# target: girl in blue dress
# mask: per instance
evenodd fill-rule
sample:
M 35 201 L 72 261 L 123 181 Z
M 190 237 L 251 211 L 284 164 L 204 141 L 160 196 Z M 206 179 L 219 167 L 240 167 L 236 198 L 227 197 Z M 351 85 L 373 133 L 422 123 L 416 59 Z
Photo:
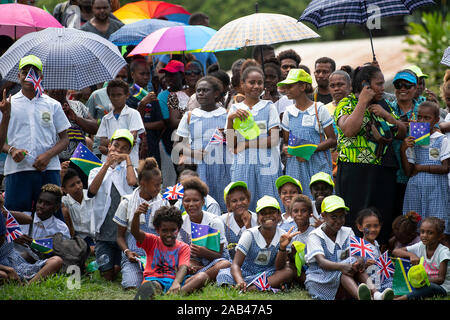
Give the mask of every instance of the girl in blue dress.
M 283 115 L 281 126 L 283 130 L 283 136 L 285 143 L 284 150 L 287 151 L 287 144 L 290 134 L 303 141 L 307 144 L 313 144 L 318 146 L 308 161 L 301 157 L 295 157 L 287 153 L 286 174 L 299 180 L 303 186 L 309 186 L 311 177 L 315 174 L 321 171 L 332 175 L 332 162 L 330 148 L 336 146 L 336 136 L 333 127 L 333 120 L 325 106 L 319 102 L 314 102 L 308 98 L 308 94 L 312 93 L 312 79 L 310 75 L 302 69 L 291 69 L 287 77 L 284 81 L 278 83 L 278 86 L 282 86 L 286 93 L 288 98 L 295 100 L 295 104 L 287 107 Z M 312 199 L 312 194 L 308 188 L 304 188 L 303 193 Z
M 262 69 L 256 66 L 252 66 L 245 69 L 241 76 L 241 86 L 246 98 L 242 102 L 231 106 L 228 113 L 227 126 L 227 142 L 230 149 L 235 154 L 233 163 L 231 167 L 231 181 L 244 181 L 247 185 L 252 197 L 249 208 L 255 210 L 257 200 L 265 195 L 269 195 L 275 198 L 279 201 L 279 198 L 275 183 L 276 178 L 281 175 L 281 164 L 280 155 L 278 150 L 279 136 L 279 117 L 275 105 L 270 101 L 260 99 L 260 95 L 264 89 L 264 75 Z M 251 115 L 259 128 L 260 135 L 254 139 L 248 140 L 239 132 L 233 129 L 233 121 L 238 118 L 243 122 Z
M 226 212 L 226 207 L 223 198 L 223 191 L 230 181 L 230 169 L 232 158 L 232 154 L 227 151 L 223 133 L 227 118 L 227 112 L 225 108 L 216 106 L 216 103 L 220 97 L 222 91 L 222 85 L 217 78 L 210 76 L 202 77 L 197 83 L 196 88 L 196 98 L 201 107 L 185 113 L 181 120 L 176 133 L 179 137 L 184 138 L 183 145 L 183 154 L 187 162 L 191 159 L 197 164 L 197 171 L 201 180 L 203 180 L 209 187 L 210 194 L 219 204 L 222 212 Z
M 241 237 L 236 248 L 236 253 L 230 268 L 220 270 L 216 280 L 218 285 L 235 285 L 240 290 L 244 291 L 257 289 L 255 285 L 247 286 L 258 276 L 265 271 L 269 285 L 273 288 L 280 288 L 283 283 L 289 282 L 293 279 L 294 271 L 287 264 L 287 250 L 292 238 L 296 236 L 298 232 L 291 233 L 292 229 L 287 233 L 278 227 L 278 223 L 281 219 L 281 213 L 279 203 L 275 198 L 269 196 L 265 196 L 257 202 L 257 209 L 258 221 L 260 225 L 249 229 L 244 232 Z
M 245 182 L 241 181 L 235 181 L 237 182 L 232 182 L 224 189 L 224 198 L 228 209 L 228 213 L 222 215 L 221 217 L 225 230 L 225 234 L 228 244 L 228 249 L 232 260 L 234 258 L 235 248 L 241 236 L 244 231 L 258 225 L 257 218 L 257 214 L 248 210 L 251 197 L 250 193 Z
M 445 221 L 446 228 L 445 233 L 450 235 L 449 216 L 449 187 L 447 175 L 449 171 L 450 145 L 445 135 L 437 131 L 435 126 L 439 120 L 439 108 L 435 103 L 426 101 L 420 104 L 418 111 L 418 122 L 426 122 L 430 123 L 430 144 L 425 146 L 416 145 L 414 141 L 414 137 L 408 136 L 402 144 L 401 149 L 402 164 L 405 171 L 406 175 L 410 177 L 406 188 L 403 206 L 403 214 L 414 211 L 421 215 L 423 219 L 432 215 Z

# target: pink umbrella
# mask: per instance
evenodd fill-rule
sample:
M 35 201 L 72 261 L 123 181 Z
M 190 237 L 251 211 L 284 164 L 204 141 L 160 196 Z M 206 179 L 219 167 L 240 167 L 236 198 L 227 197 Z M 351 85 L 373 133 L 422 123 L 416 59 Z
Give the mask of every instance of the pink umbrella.
M 52 15 L 40 8 L 28 5 L 14 3 L 0 4 L 0 35 L 6 35 L 16 39 L 28 33 L 41 30 L 50 27 L 62 28 L 63 27 Z

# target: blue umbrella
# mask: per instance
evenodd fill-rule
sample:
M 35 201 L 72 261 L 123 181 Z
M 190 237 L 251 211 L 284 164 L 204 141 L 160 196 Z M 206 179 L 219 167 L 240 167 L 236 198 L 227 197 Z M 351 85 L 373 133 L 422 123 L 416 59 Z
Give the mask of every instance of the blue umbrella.
M 165 20 L 157 19 L 145 19 L 133 23 L 127 24 L 123 26 L 109 37 L 109 40 L 118 46 L 134 45 L 138 45 L 145 37 L 157 30 L 166 27 L 179 26 L 184 25 L 183 23 Z
M 0 72 L 4 79 L 18 83 L 19 62 L 22 57 L 32 54 L 40 58 L 43 64 L 43 72 L 44 76 L 42 82 L 44 89 L 69 89 L 78 90 L 114 79 L 117 74 L 127 63 L 113 43 L 96 34 L 72 28 L 48 28 L 44 30 L 27 34 L 14 43 L 0 58 Z
M 328 25 L 345 24 L 366 24 L 369 19 L 374 19 L 388 16 L 401 15 L 409 15 L 414 10 L 421 6 L 426 5 L 434 4 L 433 0 L 312 0 L 299 19 L 301 21 L 306 21 L 312 23 L 317 29 Z M 371 29 L 368 28 L 372 49 L 373 56 L 375 61 L 375 55 L 373 47 Z

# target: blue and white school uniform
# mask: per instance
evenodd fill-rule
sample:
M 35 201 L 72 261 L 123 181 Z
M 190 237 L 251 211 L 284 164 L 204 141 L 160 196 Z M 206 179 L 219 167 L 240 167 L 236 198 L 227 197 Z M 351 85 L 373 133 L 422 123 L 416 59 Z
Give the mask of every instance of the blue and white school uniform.
M 280 216 L 282 217 L 282 221 L 280 222 L 278 226 L 282 229 L 287 232 L 292 227 L 296 228 L 296 224 L 292 216 L 285 217 L 286 213 L 284 213 Z
M 227 149 L 225 143 L 209 143 L 216 129 L 224 129 L 227 119 L 227 112 L 225 108 L 221 107 L 209 112 L 205 111 L 200 108 L 193 109 L 188 124 L 188 120 L 189 113 L 185 113 L 180 121 L 178 128 L 176 132 L 180 137 L 189 138 L 189 142 L 193 150 L 206 150 L 208 154 L 203 161 L 194 160 L 197 165 L 197 171 L 201 180 L 203 180 L 208 186 L 210 195 L 219 202 L 222 212 L 227 212 L 226 207 L 223 197 L 223 191 L 230 182 L 230 168 L 233 156 Z
M 141 256 L 146 256 L 145 251 L 141 248 L 137 247 L 135 238 L 130 232 L 132 219 L 136 210 L 143 202 L 147 202 L 150 206 L 146 214 L 144 215 L 140 215 L 140 229 L 144 232 L 158 235 L 152 223 L 156 210 L 165 205 L 169 205 L 169 203 L 159 194 L 154 198 L 149 201 L 141 198 L 139 194 L 141 189 L 139 187 L 130 195 L 123 196 L 122 199 L 113 219 L 117 224 L 128 229 L 126 235 L 127 246 L 132 251 Z M 143 280 L 143 269 L 142 271 L 138 262 L 130 262 L 126 255 L 122 252 L 121 266 L 122 280 L 122 288 L 139 287 Z
M 224 225 L 225 233 L 228 245 L 232 244 L 237 245 L 242 234 L 246 230 L 247 230 L 245 226 L 239 227 L 234 217 L 234 212 L 229 212 L 224 214 L 220 217 Z M 257 215 L 255 212 L 250 211 L 251 217 L 251 227 L 258 226 Z M 235 257 L 233 255 L 231 258 Z M 231 251 L 230 254 L 231 256 Z
M 410 211 L 414 211 L 420 214 L 424 218 L 432 216 L 444 220 L 446 226 L 445 233 L 450 234 L 449 215 L 449 189 L 448 178 L 446 174 L 433 174 L 425 172 L 419 172 L 408 180 L 403 206 L 403 215 Z M 414 148 L 407 148 L 406 155 L 409 163 L 424 165 L 441 165 L 441 162 L 450 158 L 450 144 L 444 134 L 435 131 L 430 137 L 430 146 L 424 146 L 415 145 Z
M 278 149 L 278 145 L 272 145 L 270 149 L 248 148 L 234 156 L 234 160 L 231 169 L 231 181 L 245 181 L 252 196 L 249 209 L 254 211 L 256 208 L 256 201 L 266 195 L 268 195 L 280 200 L 275 184 L 276 179 L 282 175 L 280 155 Z M 247 105 L 242 102 L 231 106 L 229 112 L 230 114 L 239 109 L 250 111 L 260 130 L 260 134 L 259 139 L 267 137 L 269 130 L 280 126 L 278 113 L 274 105 L 271 101 L 261 100 L 250 109 Z M 237 138 L 237 144 L 242 143 L 246 140 L 239 132 L 235 131 Z
M 276 232 L 270 244 L 267 245 L 266 241 L 260 231 L 258 225 L 245 231 L 242 235 L 237 245 L 236 249 L 242 252 L 245 256 L 244 262 L 241 267 L 243 280 L 248 284 L 263 272 L 266 272 L 267 277 L 269 277 L 275 273 L 275 261 L 279 248 L 280 236 L 286 232 L 278 227 L 277 227 Z M 227 284 L 235 286 L 236 282 L 231 273 L 231 268 L 225 268 L 220 270 L 217 276 L 216 281 L 218 285 Z
M 341 227 L 336 236 L 336 241 L 334 242 L 325 234 L 321 227 L 318 227 L 309 234 L 306 245 L 307 251 L 305 256 L 305 260 L 308 267 L 306 273 L 305 286 L 312 298 L 319 300 L 334 300 L 338 289 L 340 285 L 341 272 L 336 270 L 325 270 L 320 267 L 316 261 L 315 256 L 319 254 L 323 255 L 328 260 L 340 263 L 352 263 L 354 257 L 348 257 L 349 251 L 349 236 L 355 235 L 350 227 Z
M 0 265 L 8 266 L 14 269 L 21 280 L 31 280 L 39 271 L 46 263 L 47 259 L 43 260 L 39 260 L 32 264 L 26 262 L 24 258 L 14 248 L 14 242 L 7 242 L 6 239 L 1 247 L 0 245 Z
M 283 130 L 292 132 L 296 137 L 309 141 L 310 143 L 318 145 L 320 142 L 320 134 L 324 135 L 323 129 L 333 124 L 333 120 L 324 104 L 317 101 L 317 111 L 322 130 L 319 133 L 319 126 L 316 115 L 315 105 L 313 104 L 303 112 L 294 105 L 287 107 L 282 119 L 281 126 Z M 287 158 L 286 167 L 286 174 L 299 180 L 303 187 L 303 193 L 312 199 L 313 198 L 309 187 L 311 177 L 315 174 L 321 171 L 326 173 L 332 176 L 332 160 L 330 150 L 314 153 L 308 161 L 304 162 L 299 162 L 295 156 Z
M 227 248 L 227 239 L 226 241 L 224 226 L 221 219 L 216 215 L 212 213 L 206 211 L 202 211 L 203 215 L 202 220 L 199 224 L 206 225 L 219 231 L 220 235 L 220 245 L 223 245 L 222 257 L 215 259 L 211 261 L 205 258 L 201 258 L 201 263 L 204 267 L 197 272 L 197 273 L 206 271 L 212 267 L 217 263 L 221 261 L 230 259 L 229 254 Z M 191 222 L 188 214 L 186 214 L 182 216 L 183 218 L 183 223 L 179 233 L 177 239 L 184 242 L 190 246 L 192 242 L 192 235 Z

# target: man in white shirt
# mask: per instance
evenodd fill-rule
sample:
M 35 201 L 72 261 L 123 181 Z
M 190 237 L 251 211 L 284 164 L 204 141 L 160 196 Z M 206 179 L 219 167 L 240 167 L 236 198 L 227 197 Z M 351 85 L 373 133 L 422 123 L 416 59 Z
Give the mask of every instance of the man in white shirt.
M 3 152 L 8 153 L 4 169 L 6 194 L 5 199 L 5 205 L 8 210 L 33 212 L 34 208 L 43 185 L 49 183 L 60 185 L 60 163 L 58 159 L 58 154 L 67 148 L 69 142 L 67 130 L 71 125 L 64 113 L 60 103 L 45 94 L 36 95 L 34 84 L 26 79 L 29 71 L 32 67 L 42 79 L 42 62 L 38 57 L 30 55 L 20 59 L 18 76 L 22 89 L 11 98 L 11 112 L 9 126 L 7 134 L 8 142 L 3 145 Z M 58 218 L 63 219 L 59 210 Z

